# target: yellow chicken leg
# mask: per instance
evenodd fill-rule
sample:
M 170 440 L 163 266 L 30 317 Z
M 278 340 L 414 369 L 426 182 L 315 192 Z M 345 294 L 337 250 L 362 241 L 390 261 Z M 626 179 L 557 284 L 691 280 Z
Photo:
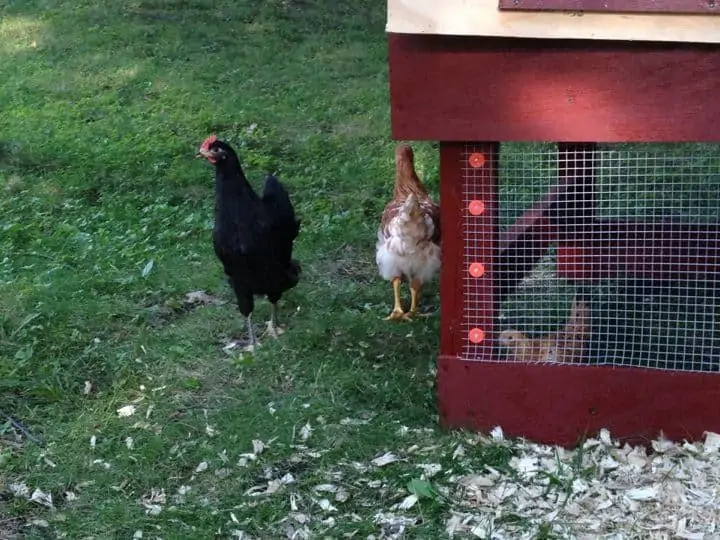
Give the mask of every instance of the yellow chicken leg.
M 430 315 L 428 314 L 423 314 L 419 313 L 419 306 L 418 308 L 419 301 L 420 291 L 422 287 L 422 281 L 413 278 L 410 285 L 411 297 L 411 304 L 410 311 L 406 315 L 407 317 L 420 316 L 422 317 Z
M 397 277 L 393 278 L 392 282 L 394 294 L 394 307 L 391 313 L 385 320 L 395 320 L 407 318 L 403 310 L 400 299 L 400 290 L 401 278 Z

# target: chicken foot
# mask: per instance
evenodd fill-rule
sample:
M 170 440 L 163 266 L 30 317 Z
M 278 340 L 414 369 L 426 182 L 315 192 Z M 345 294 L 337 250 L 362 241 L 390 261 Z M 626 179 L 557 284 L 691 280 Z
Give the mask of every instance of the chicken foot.
M 252 352 L 259 343 L 255 335 L 254 329 L 251 318 L 251 314 L 248 314 L 245 318 L 245 324 L 247 335 L 247 339 L 237 338 L 233 338 L 224 348 L 226 351 L 237 347 L 243 351 L 248 352 Z
M 385 320 L 410 320 L 409 314 L 404 312 L 400 299 L 400 292 L 401 278 L 396 276 L 392 281 L 394 296 L 394 305 L 393 309 L 391 313 Z
M 285 330 L 280 326 L 278 316 L 278 308 L 277 303 L 271 303 L 271 316 L 270 320 L 266 323 L 266 330 L 265 334 L 269 335 L 274 338 L 277 338 L 284 333 Z
M 251 319 L 251 313 L 246 318 L 246 324 L 248 336 L 248 343 L 242 348 L 245 350 L 250 352 L 253 351 L 258 342 L 257 338 L 255 336 L 254 330 Z

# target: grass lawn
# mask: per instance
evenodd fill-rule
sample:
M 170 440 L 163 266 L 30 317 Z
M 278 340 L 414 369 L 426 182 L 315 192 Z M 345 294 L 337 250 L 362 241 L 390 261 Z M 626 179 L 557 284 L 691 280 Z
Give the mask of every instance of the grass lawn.
M 720 500 L 720 488 L 701 499 L 695 486 L 669 500 L 689 505 L 673 513 L 646 494 L 669 481 L 682 484 L 683 462 L 706 465 L 705 487 L 720 486 L 720 436 L 710 436 L 705 448 L 660 449 L 669 457 L 666 469 L 644 458 L 644 449 L 615 448 L 606 436 L 571 452 L 472 434 L 444 432 L 437 427 L 434 383 L 439 324 L 437 286 L 428 286 L 421 306 L 435 314 L 411 323 L 385 323 L 392 304 L 391 286 L 378 277 L 373 256 L 379 216 L 393 188 L 395 143 L 390 139 L 384 0 L 218 0 L 8 0 L 0 8 L 0 538 L 134 539 L 277 538 L 443 538 L 448 527 L 460 537 L 537 539 L 617 532 L 644 539 L 649 527 L 678 534 L 717 519 L 707 501 Z M 213 170 L 193 155 L 205 137 L 214 132 L 238 149 L 251 183 L 258 186 L 267 171 L 277 172 L 289 189 L 303 224 L 295 255 L 302 262 L 303 279 L 279 304 L 288 332 L 246 357 L 222 348 L 243 325 L 212 249 Z M 504 160 L 504 223 L 516 216 L 553 180 L 549 161 L 517 144 Z M 683 172 L 689 206 L 718 199 L 717 150 L 704 150 L 708 173 L 693 184 Z M 418 172 L 437 196 L 438 152 L 434 144 L 414 144 Z M 668 180 L 666 190 L 648 189 L 647 206 L 686 208 Z M 610 210 L 640 191 L 629 185 L 603 196 Z M 269 305 L 258 301 L 255 322 L 268 318 Z M 698 509 L 708 515 L 672 521 Z M 717 218 L 713 204 L 700 218 Z M 534 311 L 523 330 L 539 320 Z M 520 307 L 510 314 L 523 323 Z
M 408 518 L 415 538 L 440 538 L 450 505 L 425 484 L 487 464 L 502 467 L 513 453 L 505 447 L 480 444 L 470 435 L 441 433 L 436 427 L 434 364 L 438 341 L 438 316 L 403 325 L 381 321 L 391 308 L 391 288 L 376 275 L 374 248 L 377 223 L 394 181 L 393 144 L 389 136 L 384 1 L 256 0 L 132 0 L 116 2 L 89 0 L 11 0 L 0 7 L 0 302 L 0 423 L 12 415 L 32 433 L 30 440 L 9 420 L 0 428 L 0 538 L 172 538 L 289 537 L 397 534 L 405 521 L 390 519 L 391 507 L 409 495 L 408 482 L 425 495 L 413 508 L 393 512 Z M 257 186 L 267 170 L 277 171 L 288 187 L 304 224 L 296 251 L 304 269 L 303 281 L 280 302 L 289 331 L 276 343 L 267 342 L 251 359 L 227 354 L 221 347 L 242 324 L 211 247 L 213 172 L 192 154 L 212 131 L 231 142 L 241 154 L 249 179 Z M 419 172 L 437 194 L 437 150 L 428 144 L 415 146 Z M 54 509 L 17 494 L 23 485 L 51 495 Z M 202 289 L 222 303 L 187 305 L 185 294 Z M 370 462 L 388 451 L 401 460 L 378 468 Z M 424 306 L 437 310 L 436 286 L 428 287 Z M 468 448 L 462 461 L 452 457 L 461 440 Z M 256 311 L 258 323 L 269 315 L 263 300 Z

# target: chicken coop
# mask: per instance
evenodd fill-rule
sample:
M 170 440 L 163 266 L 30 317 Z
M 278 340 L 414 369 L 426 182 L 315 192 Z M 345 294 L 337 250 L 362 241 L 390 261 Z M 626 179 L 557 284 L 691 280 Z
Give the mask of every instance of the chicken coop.
M 488 430 L 499 424 L 508 435 L 570 446 L 606 427 L 618 439 L 639 443 L 663 435 L 674 440 L 701 438 L 705 431 L 720 431 L 720 184 L 720 6 L 713 0 L 388 0 L 388 29 L 392 133 L 394 139 L 439 141 L 442 262 L 440 282 L 441 329 L 437 387 L 440 417 L 445 426 Z

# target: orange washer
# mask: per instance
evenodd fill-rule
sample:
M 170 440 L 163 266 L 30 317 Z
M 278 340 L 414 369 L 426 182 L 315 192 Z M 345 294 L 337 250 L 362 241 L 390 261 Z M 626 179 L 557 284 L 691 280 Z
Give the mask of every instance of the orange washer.
M 468 208 L 469 213 L 474 216 L 478 216 L 484 213 L 485 208 L 484 203 L 480 200 L 474 200 L 469 203 Z
M 475 328 L 469 331 L 468 339 L 473 343 L 478 344 L 483 341 L 485 337 L 485 332 L 481 329 Z
M 484 266 L 482 263 L 476 263 L 478 262 L 470 264 L 469 269 L 469 273 L 472 277 L 479 278 L 483 276 L 485 271 Z
M 483 166 L 486 162 L 484 154 L 480 153 L 472 153 L 469 157 L 468 162 L 471 168 L 478 168 Z

